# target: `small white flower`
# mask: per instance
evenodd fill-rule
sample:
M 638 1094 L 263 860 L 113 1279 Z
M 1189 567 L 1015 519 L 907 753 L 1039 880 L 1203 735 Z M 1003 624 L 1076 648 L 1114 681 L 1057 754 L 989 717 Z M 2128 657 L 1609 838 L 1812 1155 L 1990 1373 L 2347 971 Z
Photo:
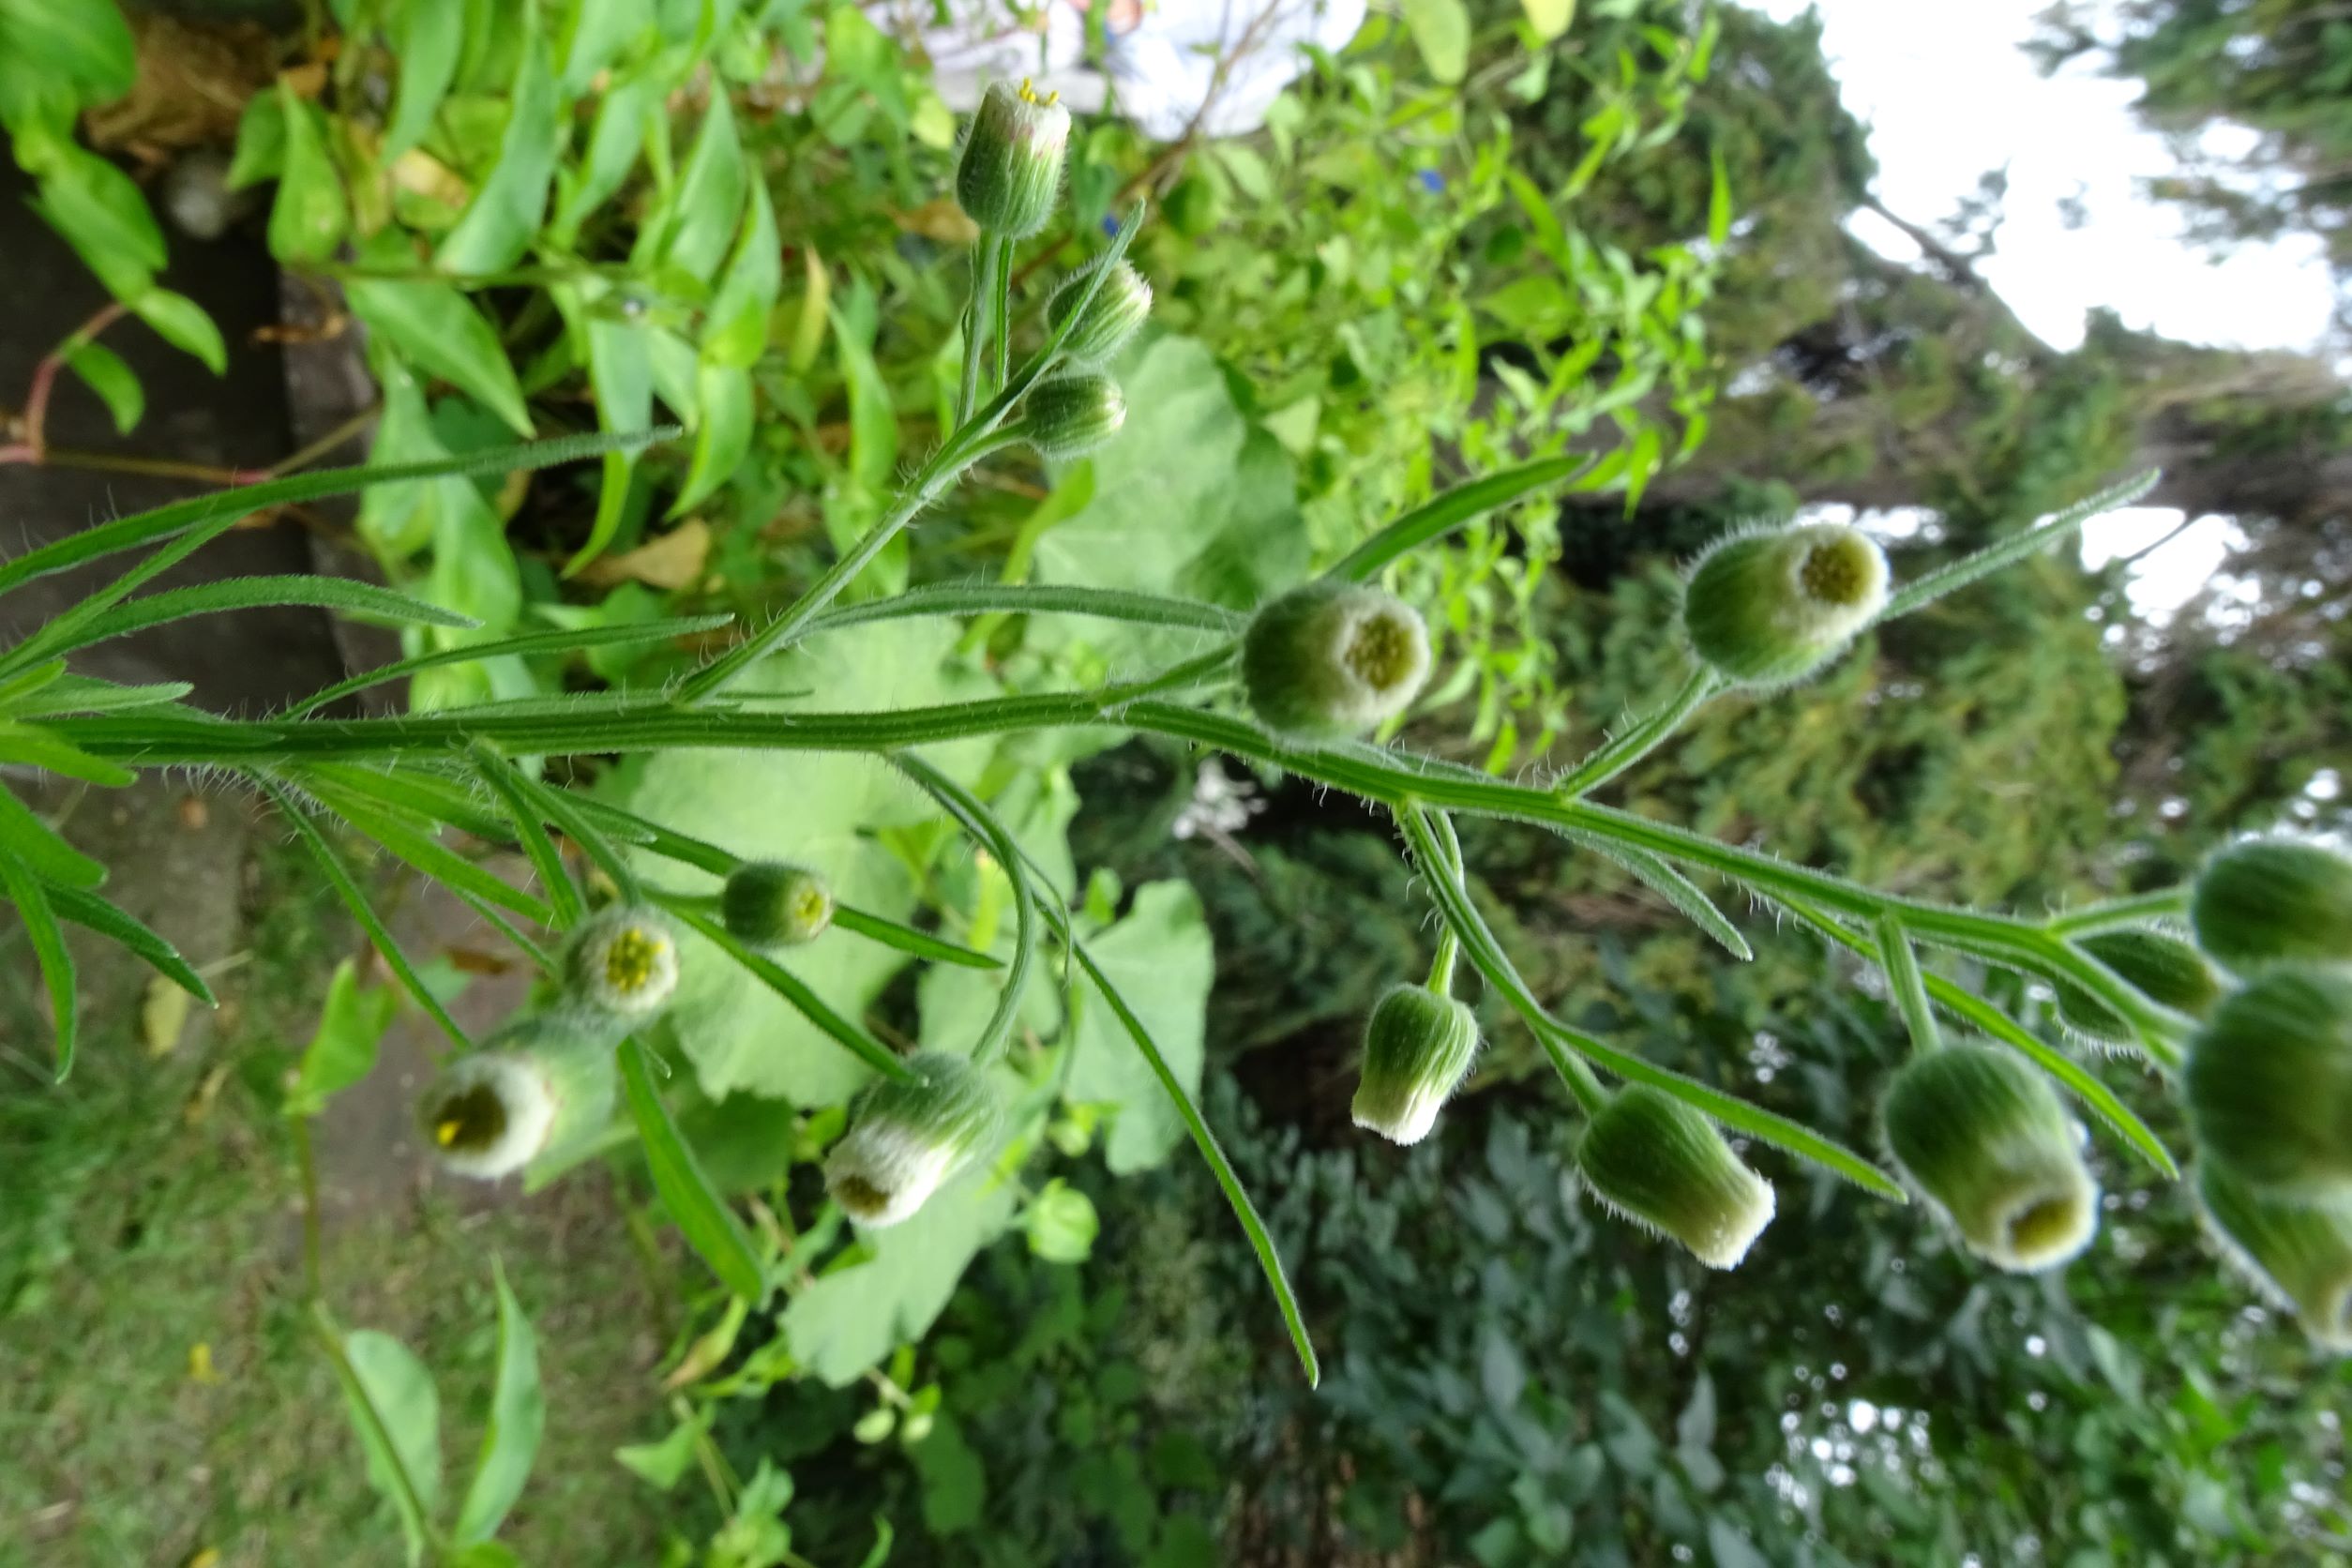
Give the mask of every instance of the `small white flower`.
M 566 967 L 568 981 L 579 998 L 610 1014 L 627 1020 L 649 1017 L 665 1005 L 675 989 L 679 975 L 679 957 L 675 935 L 667 921 L 656 912 L 641 906 L 626 906 L 606 911 L 583 925 L 575 937 Z

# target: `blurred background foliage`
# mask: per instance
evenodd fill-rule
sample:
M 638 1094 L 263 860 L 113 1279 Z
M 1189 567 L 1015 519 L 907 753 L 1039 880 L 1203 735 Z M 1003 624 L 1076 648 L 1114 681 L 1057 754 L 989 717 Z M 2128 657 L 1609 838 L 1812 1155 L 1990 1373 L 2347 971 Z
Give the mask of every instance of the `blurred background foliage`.
M 631 1388 L 644 1430 L 563 1508 L 668 1523 L 671 1563 L 862 1562 L 1038 1564 L 2261 1563 L 2352 1560 L 2341 1424 L 2348 1383 L 2213 1268 L 2181 1197 L 2102 1145 L 2110 1225 L 2089 1258 L 2050 1281 L 1987 1278 L 1921 1219 L 1780 1168 L 1782 1219 L 1739 1274 L 1708 1275 L 1576 1199 L 1541 1062 L 1498 1010 L 1475 1089 L 1412 1153 L 1370 1146 L 1343 1125 L 1357 1030 L 1378 992 L 1425 964 L 1429 934 L 1380 823 L 1168 746 L 1053 737 L 957 747 L 952 770 L 995 802 L 1091 918 L 1267 1210 L 1328 1356 L 1322 1394 L 1304 1390 L 1228 1213 L 1098 1019 L 1017 1059 L 1030 1112 L 995 1181 L 972 1178 L 903 1229 L 852 1243 L 820 1203 L 813 1164 L 853 1082 L 807 1026 L 716 973 L 678 1009 L 695 1145 L 802 1265 L 775 1313 L 725 1310 L 688 1270 L 668 1279 L 663 1389 Z M 2161 504 L 2233 516 L 2243 538 L 2211 594 L 2156 626 L 2133 615 L 2122 573 L 2041 560 L 1884 630 L 1801 692 L 1719 701 L 1612 798 L 1891 889 L 2026 909 L 2175 881 L 2218 838 L 2280 822 L 2341 830 L 2352 755 L 2352 404 L 2321 360 L 2172 342 L 2098 317 L 2079 349 L 2040 343 L 1971 271 L 1966 233 L 1877 208 L 1866 133 L 1842 110 L 1816 22 L 1651 0 L 1550 6 L 1416 0 L 1311 66 L 1254 136 L 1156 145 L 1107 118 L 1073 144 L 1070 219 L 1034 261 L 1028 304 L 1135 199 L 1153 204 L 1134 256 L 1160 293 L 1154 334 L 1121 367 L 1133 414 L 1119 445 L 1061 472 L 995 462 L 876 563 L 855 593 L 974 577 L 1152 587 L 1245 607 L 1470 471 L 1565 450 L 1594 460 L 1578 485 L 1400 568 L 1447 661 L 1410 740 L 1498 772 L 1564 761 L 1675 684 L 1674 567 L 1730 520 L 1809 505 L 1871 513 L 1909 574 L 2155 460 Z M 782 603 L 872 519 L 952 406 L 967 228 L 942 196 L 956 123 L 895 12 L 805 0 L 340 0 L 280 28 L 146 12 L 74 35 L 72 70 L 12 70 L 53 12 L 0 0 L 0 118 L 51 221 L 132 313 L 200 357 L 219 346 L 155 281 L 172 219 L 259 225 L 292 278 L 339 290 L 384 395 L 371 451 L 397 461 L 577 428 L 686 424 L 677 447 L 525 490 L 446 480 L 371 496 L 354 534 L 386 576 L 503 632 Z M 1543 834 L 1490 824 L 1466 847 L 1515 961 L 1560 1015 L 1862 1143 L 1900 1031 L 1855 966 L 1751 916 L 1757 962 L 1734 968 L 1636 883 Z M 816 861 L 859 905 L 991 948 L 1006 940 L 1003 879 L 952 867 L 896 784 L 849 762 L 675 757 L 593 780 L 597 790 L 739 850 Z M 2064 35 L 2149 83 L 2148 113 L 2254 122 L 2310 181 L 2262 212 L 2206 204 L 2241 239 L 2304 223 L 2339 237 L 2326 111 L 2300 68 L 2192 69 L 2217 27 L 2297 61 L 2345 33 L 2296 7 L 2136 8 L 2122 42 Z M 776 671 L 777 701 L 895 705 L 1085 682 L 1153 657 L 1149 635 L 988 620 L 823 642 Z M 879 951 L 811 974 L 824 999 L 914 1042 L 960 1037 L 992 998 L 961 972 L 913 977 Z M 408 695 L 416 706 L 669 678 L 693 648 L 436 670 Z M 0 1215 L 0 1297 L 13 1331 L 74 1261 L 72 1186 Z M 236 116 L 182 127 L 158 76 L 211 37 Z M 253 1072 L 229 1093 L 255 1115 L 263 1170 L 284 1176 L 278 1086 Z M 142 404 L 93 336 L 66 362 L 128 427 Z M 1845 232 L 1862 208 L 1911 230 L 1923 260 L 1891 263 Z M 515 1277 L 525 1302 L 562 1299 L 554 1261 Z M 577 1536 L 525 1503 L 525 1545 Z M 617 1206 L 634 1221 L 643 1184 L 619 1155 Z M 2154 1086 L 2126 1083 L 2136 1108 L 2171 1132 Z

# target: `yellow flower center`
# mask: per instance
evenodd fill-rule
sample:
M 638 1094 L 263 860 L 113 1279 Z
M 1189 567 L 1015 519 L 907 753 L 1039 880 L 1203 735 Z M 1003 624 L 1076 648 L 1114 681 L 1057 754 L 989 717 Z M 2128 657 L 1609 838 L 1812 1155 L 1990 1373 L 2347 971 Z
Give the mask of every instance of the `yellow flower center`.
M 1058 89 L 1050 92 L 1042 98 L 1038 97 L 1031 79 L 1024 78 L 1019 90 L 1019 96 L 1023 102 L 1043 107 L 1049 107 L 1058 102 L 1059 95 Z
M 653 981 L 657 962 L 667 948 L 665 938 L 633 926 L 618 931 L 607 949 L 604 961 L 605 981 L 617 994 L 627 995 L 642 990 Z

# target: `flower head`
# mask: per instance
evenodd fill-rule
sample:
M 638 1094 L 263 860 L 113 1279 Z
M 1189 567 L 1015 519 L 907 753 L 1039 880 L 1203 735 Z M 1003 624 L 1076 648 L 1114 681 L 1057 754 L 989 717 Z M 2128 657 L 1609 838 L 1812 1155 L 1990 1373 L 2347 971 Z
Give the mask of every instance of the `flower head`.
M 1395 597 L 1377 589 L 1319 580 L 1285 593 L 1261 608 L 1252 619 L 1243 642 L 1242 674 L 1250 707 L 1260 721 L 1278 732 L 1313 741 L 1356 736 L 1406 711 L 1429 671 L 1430 654 L 1425 627 L 1418 615 Z
M 1080 369 L 1054 374 L 1035 384 L 1022 401 L 1020 412 L 1009 433 L 1016 434 L 1042 458 L 1051 460 L 1067 460 L 1097 449 L 1118 434 L 1127 412 L 1117 382 L 1098 371 Z
M 2103 932 L 2078 939 L 2078 946 L 2153 1002 L 2197 1018 L 2206 1017 L 2222 994 L 2222 982 L 2201 952 L 2190 942 L 2162 930 L 2133 927 Z M 2076 985 L 2060 981 L 2057 988 L 2058 1011 L 2062 1021 L 2077 1035 L 2099 1045 L 2124 1047 L 2136 1043 L 2137 1035 L 2129 1022 Z
M 647 905 L 620 905 L 600 912 L 578 927 L 566 954 L 565 972 L 566 987 L 574 1002 L 623 1020 L 641 1019 L 660 1011 L 674 991 L 680 972 L 676 938 L 666 918 Z
M 1147 321 L 1153 303 L 1152 286 L 1123 259 L 1110 267 L 1085 311 L 1062 345 L 1064 359 L 1074 365 L 1095 366 L 1109 362 Z M 1057 290 L 1047 306 L 1048 330 L 1059 331 L 1072 316 L 1081 296 L 1102 266 L 1099 261 L 1072 274 Z
M 721 892 L 722 923 L 730 932 L 754 947 L 798 945 L 813 941 L 830 926 L 836 904 L 827 881 L 816 870 L 781 862 L 746 862 L 730 874 Z
M 2299 1204 L 2278 1199 L 2248 1185 L 2210 1160 L 2200 1161 L 2194 1179 L 2199 1208 L 2222 1251 L 2269 1293 L 2291 1308 L 2313 1341 L 2332 1351 L 2352 1351 L 2352 1207 L 2343 1203 Z
M 2240 974 L 2254 974 L 2275 963 L 2352 963 L 2352 859 L 2317 843 L 2283 837 L 2243 839 L 2220 850 L 2207 862 L 2194 885 L 2191 915 L 2198 944 L 2216 960 Z
M 441 1073 L 418 1104 L 421 1131 L 440 1163 L 454 1174 L 482 1180 L 501 1178 L 599 1131 L 611 1115 L 616 1093 L 616 1072 L 603 1038 L 562 1015 L 532 1015 L 508 1023 L 475 1052 L 455 1060 Z
M 2352 1199 L 2352 972 L 2316 968 L 2270 970 L 2223 1001 L 2193 1043 L 2181 1080 L 2191 1127 L 2202 1153 L 2244 1182 L 2295 1200 Z
M 1696 655 L 1734 684 L 1767 686 L 1800 681 L 1834 656 L 1877 616 L 1886 603 L 1890 573 L 1882 550 L 1860 531 L 1841 524 L 1813 524 L 1734 534 L 1712 547 L 1694 567 L 1684 591 L 1683 628 Z
M 983 231 L 1001 238 L 1021 240 L 1040 231 L 1050 217 L 1057 198 L 1071 125 L 1071 116 L 1051 93 L 1041 98 L 1026 81 L 1017 89 L 1002 82 L 989 87 L 972 119 L 958 158 L 955 186 L 958 204 Z
M 1441 1108 L 1467 1075 L 1479 1042 L 1476 1019 L 1468 1005 L 1420 986 L 1399 985 L 1386 993 L 1376 1006 L 1367 1028 L 1359 1087 L 1352 1104 L 1353 1122 L 1403 1146 L 1416 1143 L 1431 1130 Z
M 1735 1268 L 1775 1214 L 1775 1196 L 1771 1185 L 1742 1164 L 1707 1117 L 1661 1090 L 1636 1083 L 1621 1090 L 1591 1118 L 1576 1154 L 1588 1191 L 1609 1211 L 1673 1238 L 1711 1269 Z
M 882 1078 L 862 1089 L 851 1104 L 848 1129 L 828 1154 L 823 1169 L 828 1192 L 857 1223 L 867 1228 L 887 1228 L 910 1217 L 995 1136 L 1000 1115 L 996 1093 L 981 1069 L 963 1058 L 927 1050 L 906 1060 L 915 1077 L 911 1082 Z
M 1909 1063 L 1894 1078 L 1884 1102 L 1885 1133 L 1892 1153 L 1917 1190 L 1949 1215 L 1969 1251 L 2007 1271 L 2035 1272 L 2068 1261 L 2086 1246 L 2096 1229 L 2099 1190 L 2082 1157 L 2079 1130 L 2044 1078 L 2027 1063 L 2004 1049 L 1966 1041 L 1929 1051 Z

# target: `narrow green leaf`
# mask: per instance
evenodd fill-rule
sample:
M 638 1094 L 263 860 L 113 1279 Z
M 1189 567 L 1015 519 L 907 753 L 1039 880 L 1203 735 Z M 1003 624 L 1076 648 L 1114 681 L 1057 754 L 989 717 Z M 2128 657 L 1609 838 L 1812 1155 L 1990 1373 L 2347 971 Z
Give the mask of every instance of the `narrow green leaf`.
M 281 139 L 279 182 L 268 225 L 269 250 L 280 261 L 294 264 L 316 263 L 335 253 L 348 224 L 348 207 L 340 179 L 327 149 L 327 133 L 324 115 L 317 107 L 298 97 L 282 77 L 279 84 Z
M 127 434 L 138 424 L 144 411 L 143 390 L 135 371 L 113 351 L 95 342 L 81 342 L 65 353 L 65 364 L 105 403 L 117 432 Z
M 136 773 L 111 761 L 91 756 L 43 729 L 8 720 L 0 720 L 0 764 L 22 764 L 109 788 L 119 788 L 134 781 Z
M 1325 574 L 1334 580 L 1366 581 L 1395 561 L 1472 521 L 1480 516 L 1546 487 L 1568 482 L 1591 466 L 1591 459 L 1560 458 L 1541 460 L 1478 478 L 1445 492 L 1387 525 L 1347 555 Z
M 345 282 L 346 296 L 354 315 L 410 364 L 461 389 L 490 410 L 526 439 L 534 430 L 515 372 L 494 330 L 470 299 L 453 284 L 426 280 L 354 278 Z M 395 268 L 415 264 L 399 247 L 373 252 L 377 260 Z
M 128 301 L 130 309 L 166 341 L 199 359 L 217 376 L 226 373 L 226 344 L 218 325 L 202 307 L 185 295 L 158 286 L 151 286 Z
M 194 690 L 191 683 L 172 682 L 128 686 L 90 677 L 70 674 L 41 683 L 41 688 L 17 700 L 0 702 L 13 716 L 36 718 L 56 715 L 114 712 L 177 702 Z
M 47 890 L 53 913 L 120 943 L 190 995 L 209 1005 L 219 1005 L 206 982 L 168 942 L 114 904 L 96 895 L 73 889 L 53 887 Z
M 422 979 L 334 848 L 298 803 L 276 780 L 263 774 L 248 776 L 277 807 L 320 866 L 322 871 L 401 985 L 460 1048 L 471 1049 L 472 1042 Z
M 581 813 L 577 803 L 583 798 L 549 785 L 518 769 L 509 774 L 509 781 L 531 801 L 546 822 L 552 823 L 579 845 L 585 855 L 631 899 L 642 896 L 635 869 L 611 838 Z
M 348 695 L 428 669 L 490 658 L 539 654 L 565 654 L 588 648 L 656 641 L 719 629 L 732 623 L 732 614 L 719 613 L 620 625 L 541 630 L 428 652 L 364 671 L 316 693 L 290 710 L 293 716 L 301 716 Z
M 676 188 L 672 222 L 658 238 L 655 257 L 703 281 L 711 279 L 724 257 L 737 228 L 752 164 L 743 155 L 729 97 L 723 93 L 710 95 L 701 128 Z
M 554 912 L 553 923 L 557 929 L 568 930 L 580 920 L 585 909 L 580 895 L 563 863 L 560 852 L 546 832 L 541 813 L 525 789 L 518 781 L 515 765 L 487 743 L 477 743 L 471 753 L 475 772 L 504 802 L 520 845 L 531 861 Z
M 640 158 L 653 116 L 661 114 L 662 84 L 649 69 L 613 83 L 603 95 L 589 137 L 587 149 L 576 171 L 559 171 L 557 210 L 550 231 L 554 239 L 568 246 L 587 217 L 618 191 Z
M 1966 585 L 2024 559 L 2079 531 L 2089 520 L 2139 500 L 2161 481 L 2162 470 L 2150 469 L 2086 499 L 2028 528 L 2024 529 L 1932 572 L 1894 593 L 1877 619 L 1882 623 L 1908 614 Z
M 248 101 L 240 118 L 233 157 L 224 181 L 229 190 L 242 190 L 279 177 L 284 158 L 285 123 L 282 101 L 279 94 L 265 91 L 254 94 Z
M 754 393 L 749 372 L 730 366 L 703 364 L 697 376 L 699 418 L 692 461 L 686 481 L 669 514 L 673 518 L 683 515 L 706 498 L 731 476 L 749 447 L 754 420 Z
M 49 993 L 54 1034 L 55 1080 L 62 1082 L 68 1075 L 73 1063 L 77 1034 L 76 969 L 42 883 L 26 865 L 15 856 L 0 851 L 0 890 L 5 890 L 25 929 Z
M 1612 860 L 1664 898 L 1738 959 L 1749 962 L 1754 953 L 1744 938 L 1704 892 L 1660 857 L 1591 835 L 1563 833 L 1563 837 Z
M 1016 950 L 993 1008 L 972 1050 L 974 1061 L 992 1060 L 1009 1038 L 1023 1000 L 1038 945 L 1038 903 L 1018 840 L 992 811 L 956 780 L 912 753 L 899 753 L 892 761 L 958 822 L 962 828 L 992 855 L 1008 878 L 1016 899 Z
M 747 946 L 721 925 L 684 903 L 672 902 L 667 906 L 673 915 L 717 947 L 830 1037 L 882 1076 L 909 1081 L 912 1076 L 897 1055 L 875 1041 L 853 1023 L 836 1013 L 801 980 L 774 960 Z
M 421 826 L 442 822 L 486 840 L 503 840 L 510 835 L 506 819 L 460 777 L 417 766 L 323 762 L 304 765 L 303 778 L 323 780 L 417 821 Z
M 975 969 L 995 969 L 1003 967 L 1000 958 L 951 942 L 909 926 L 851 907 L 837 905 L 831 921 L 834 927 L 924 958 Z
M 634 1119 L 656 1190 L 682 1233 L 723 1285 L 736 1295 L 756 1302 L 764 1292 L 763 1270 L 740 1222 L 722 1201 L 680 1135 L 653 1081 L 644 1049 L 633 1037 L 624 1039 L 618 1049 L 624 1093 Z
M 544 1426 L 546 1411 L 533 1327 L 494 1260 L 494 1281 L 498 1304 L 498 1346 L 491 1406 L 474 1475 L 458 1515 L 453 1534 L 455 1545 L 465 1547 L 492 1537 L 522 1490 L 535 1457 Z
M 379 157 L 385 167 L 424 140 L 453 79 L 462 46 L 466 6 L 458 0 L 401 0 L 391 23 L 391 59 L 397 66 L 400 80 Z
M 251 609 L 299 606 L 324 608 L 354 618 L 384 623 L 469 628 L 475 625 L 471 619 L 393 590 L 344 579 L 291 575 L 231 579 L 157 592 L 111 610 L 58 641 L 41 637 L 45 651 L 68 652 L 105 640 L 194 616 Z
M 0 786 L 0 852 L 13 854 L 43 882 L 68 888 L 86 890 L 101 886 L 107 873 L 100 864 L 76 851 L 29 809 L 8 790 Z
M 545 218 L 549 187 L 565 134 L 546 38 L 532 30 L 521 49 L 497 160 L 456 225 L 438 249 L 435 260 L 440 270 L 460 274 L 488 274 L 509 267 L 525 254 Z
M 955 616 L 997 613 L 1061 613 L 1238 636 L 1247 618 L 1235 611 L 1199 601 L 1124 591 L 1043 584 L 973 582 L 925 585 L 885 597 L 830 609 L 811 622 L 808 635 L 884 620 L 926 616 Z
M 552 912 L 547 902 L 512 885 L 427 835 L 405 824 L 399 817 L 313 775 L 295 775 L 297 783 L 385 850 L 430 880 L 510 911 L 544 927 L 552 921 Z

